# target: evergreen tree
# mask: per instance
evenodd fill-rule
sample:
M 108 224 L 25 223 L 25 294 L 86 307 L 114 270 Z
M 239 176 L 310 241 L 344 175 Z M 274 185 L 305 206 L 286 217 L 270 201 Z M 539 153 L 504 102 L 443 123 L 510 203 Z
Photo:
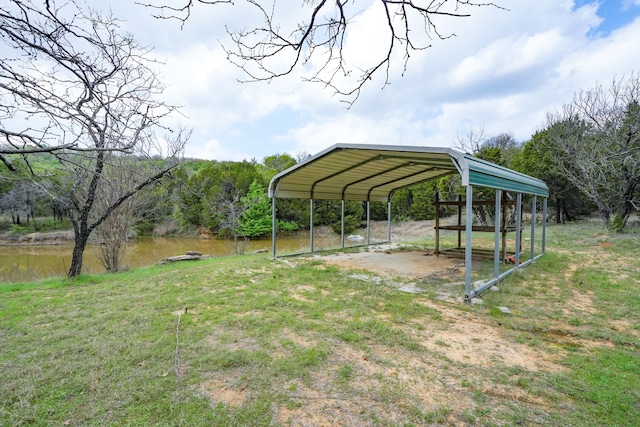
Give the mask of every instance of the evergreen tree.
M 251 238 L 263 237 L 271 233 L 272 229 L 272 220 L 271 203 L 267 195 L 263 186 L 255 179 L 249 187 L 249 191 L 242 199 L 242 204 L 248 207 L 241 216 L 240 223 L 240 235 Z

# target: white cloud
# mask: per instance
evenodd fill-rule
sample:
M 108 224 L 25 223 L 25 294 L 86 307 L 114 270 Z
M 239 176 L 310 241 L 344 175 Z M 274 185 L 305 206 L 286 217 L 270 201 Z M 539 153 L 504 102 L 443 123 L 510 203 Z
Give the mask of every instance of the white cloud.
M 598 82 L 609 83 L 616 75 L 627 74 L 634 70 L 640 71 L 640 57 L 634 53 L 638 50 L 638 40 L 640 40 L 640 18 L 637 18 L 632 24 L 614 31 L 607 38 L 598 39 L 567 56 L 560 62 L 559 67 L 562 73 L 563 80 L 570 83 L 577 90 L 581 88 L 586 89 L 594 85 Z
M 621 3 L 623 3 L 622 9 L 625 10 L 626 10 L 632 5 L 640 6 L 640 0 L 625 0 Z
M 248 153 L 243 152 L 237 149 L 224 148 L 218 140 L 208 140 L 197 144 L 187 144 L 185 151 L 185 157 L 190 158 L 224 161 L 228 160 L 235 161 L 252 160 L 252 156 Z
M 398 145 L 429 145 L 429 141 L 425 140 L 423 133 L 423 123 L 406 121 L 401 114 L 378 120 L 351 113 L 346 113 L 340 116 L 329 118 L 325 121 L 308 123 L 302 126 L 291 130 L 288 134 L 281 137 L 282 141 L 292 145 L 291 154 L 305 151 L 311 153 L 316 153 L 336 143 L 369 144 Z

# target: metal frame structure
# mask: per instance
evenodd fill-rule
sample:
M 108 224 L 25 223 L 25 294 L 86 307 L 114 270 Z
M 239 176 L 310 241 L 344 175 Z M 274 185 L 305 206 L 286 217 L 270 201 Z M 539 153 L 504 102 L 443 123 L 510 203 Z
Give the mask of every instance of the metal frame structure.
M 548 186 L 540 180 L 448 148 L 360 144 L 336 144 L 273 177 L 269 185 L 269 196 L 272 200 L 272 256 L 276 258 L 276 219 L 278 198 L 301 198 L 310 200 L 310 251 L 314 252 L 313 237 L 313 200 L 342 200 L 342 247 L 344 247 L 344 202 L 348 200 L 366 201 L 367 221 L 367 231 L 366 244 L 370 244 L 369 201 L 387 202 L 388 208 L 388 239 L 390 241 L 391 199 L 395 191 L 416 184 L 456 173 L 461 176 L 462 186 L 466 187 L 465 256 L 465 299 L 472 298 L 519 269 L 531 263 L 545 252 L 547 201 L 549 194 Z M 488 187 L 496 190 L 496 207 L 498 207 L 503 191 L 517 193 L 517 230 L 521 229 L 522 194 L 533 196 L 532 209 L 530 259 L 520 263 L 520 252 L 516 250 L 516 260 L 513 269 L 499 273 L 499 245 L 500 209 L 496 208 L 496 244 L 494 260 L 494 274 L 491 279 L 471 285 L 473 215 L 472 206 L 474 187 Z M 537 196 L 544 198 L 542 225 L 542 248 L 539 256 L 534 256 L 536 211 Z M 520 233 L 516 233 L 516 248 L 521 248 Z

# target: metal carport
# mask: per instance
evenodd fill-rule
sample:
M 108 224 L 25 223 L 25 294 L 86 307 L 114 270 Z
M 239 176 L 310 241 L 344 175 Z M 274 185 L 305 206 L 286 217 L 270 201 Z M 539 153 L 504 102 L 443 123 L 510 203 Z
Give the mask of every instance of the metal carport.
M 549 191 L 545 183 L 537 179 L 471 156 L 449 148 L 360 144 L 336 144 L 273 177 L 269 185 L 269 195 L 272 199 L 273 213 L 273 256 L 276 257 L 276 199 L 281 198 L 309 199 L 313 216 L 313 200 L 341 200 L 344 214 L 344 201 L 352 200 L 367 202 L 367 222 L 369 218 L 369 202 L 375 201 L 388 203 L 389 220 L 391 198 L 396 190 L 426 181 L 457 173 L 461 176 L 462 186 L 466 187 L 466 197 L 465 298 L 469 299 L 493 285 L 518 269 L 532 262 L 545 252 L 547 202 Z M 501 274 L 499 270 L 500 201 L 503 190 L 517 193 L 517 230 L 521 229 L 522 194 L 533 195 L 532 214 L 536 213 L 536 197 L 543 197 L 542 246 L 540 255 L 534 257 L 535 220 L 532 219 L 531 258 L 520 265 L 519 251 L 516 251 L 516 261 L 513 268 Z M 474 186 L 496 189 L 496 238 L 494 262 L 494 277 L 472 288 L 471 277 L 472 253 L 472 199 Z M 520 233 L 516 233 L 516 248 L 520 248 Z

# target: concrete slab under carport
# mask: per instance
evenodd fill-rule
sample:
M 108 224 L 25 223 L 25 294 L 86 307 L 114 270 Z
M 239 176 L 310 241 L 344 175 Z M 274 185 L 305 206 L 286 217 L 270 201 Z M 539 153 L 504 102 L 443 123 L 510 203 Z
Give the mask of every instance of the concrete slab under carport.
M 464 271 L 464 263 L 459 259 L 455 259 L 442 256 L 435 256 L 432 250 L 418 250 L 410 245 L 393 244 L 374 245 L 360 251 L 337 252 L 315 256 L 325 263 L 355 270 L 362 269 L 389 278 L 398 277 L 413 280 L 430 276 L 437 273 L 455 270 Z

